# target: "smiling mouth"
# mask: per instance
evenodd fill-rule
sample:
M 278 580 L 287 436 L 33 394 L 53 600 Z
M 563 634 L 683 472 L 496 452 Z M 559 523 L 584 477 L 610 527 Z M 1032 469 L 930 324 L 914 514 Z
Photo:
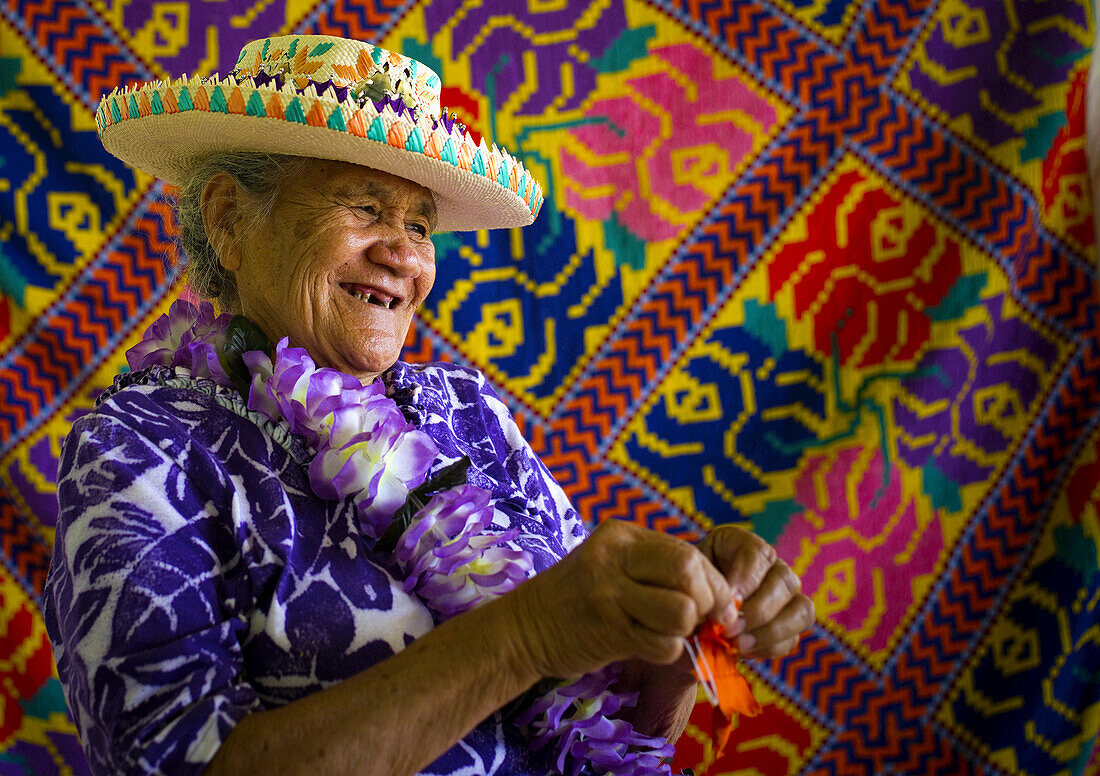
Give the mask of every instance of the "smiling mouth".
M 341 288 L 350 296 L 360 301 L 387 309 L 394 309 L 400 300 L 396 297 L 392 297 L 381 293 L 376 290 L 355 284 L 341 284 Z

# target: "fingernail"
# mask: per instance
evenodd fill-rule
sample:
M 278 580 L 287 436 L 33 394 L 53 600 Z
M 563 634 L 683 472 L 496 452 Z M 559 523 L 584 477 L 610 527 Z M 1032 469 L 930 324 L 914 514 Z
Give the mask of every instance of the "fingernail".
M 750 634 L 741 634 L 737 640 L 737 646 L 740 653 L 745 653 L 751 650 L 756 645 L 756 638 Z
M 726 629 L 726 633 L 727 637 L 732 638 L 736 637 L 745 630 L 745 622 L 743 618 L 738 617 L 734 623 Z
M 738 609 L 732 603 L 723 610 L 719 617 L 719 623 L 724 626 L 727 634 L 733 635 L 732 630 L 738 622 L 739 618 L 738 613 Z

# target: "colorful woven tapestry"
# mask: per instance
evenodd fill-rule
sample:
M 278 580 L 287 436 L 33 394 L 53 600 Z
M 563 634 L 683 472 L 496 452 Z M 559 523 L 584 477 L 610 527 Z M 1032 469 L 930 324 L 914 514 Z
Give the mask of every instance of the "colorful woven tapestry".
M 1100 296 L 1084 150 L 1085 82 L 1094 23 L 1086 0 L 256 0 L 7 0 L 0 15 L 0 632 L 0 774 L 81 774 L 87 771 L 54 669 L 39 607 L 58 515 L 53 492 L 61 439 L 121 367 L 126 349 L 184 288 L 165 186 L 105 154 L 95 134 L 94 110 L 103 91 L 142 80 L 230 70 L 246 40 L 294 30 L 367 39 L 429 63 L 444 78 L 443 100 L 475 134 L 508 146 L 542 182 L 548 198 L 534 227 L 521 230 L 439 235 L 438 281 L 409 338 L 406 360 L 445 359 L 485 371 L 587 520 L 627 519 L 690 539 L 723 522 L 747 525 L 775 544 L 817 604 L 818 622 L 792 656 L 745 667 L 763 714 L 739 721 L 720 760 L 708 736 L 709 707 L 701 703 L 678 747 L 675 764 L 701 774 L 1099 774 L 1100 691 Z

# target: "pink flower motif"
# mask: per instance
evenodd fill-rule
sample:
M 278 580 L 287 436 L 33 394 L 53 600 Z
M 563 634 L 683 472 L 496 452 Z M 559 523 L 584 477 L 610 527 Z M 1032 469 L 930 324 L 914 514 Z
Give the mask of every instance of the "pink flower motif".
M 533 573 L 532 557 L 525 550 L 509 545 L 519 532 L 516 528 L 501 533 L 485 532 L 492 520 L 493 513 L 488 492 L 471 485 L 462 485 L 438 493 L 419 511 L 395 548 L 394 557 L 406 574 L 405 592 L 415 592 L 428 606 L 448 618 L 468 610 L 485 600 L 508 592 Z
M 796 498 L 805 511 L 790 520 L 775 546 L 779 554 L 801 578 L 804 591 L 813 598 L 819 616 L 855 642 L 874 652 L 887 648 L 921 592 L 920 581 L 931 578 L 943 547 L 942 529 L 931 508 L 918 510 L 917 497 L 905 492 L 898 469 L 885 470 L 881 452 L 859 446 L 809 459 L 795 486 Z
M 181 367 L 189 369 L 193 377 L 211 379 L 223 384 L 229 384 L 229 379 L 219 359 L 219 354 L 231 316 L 227 314 L 216 316 L 212 305 L 204 301 L 198 309 L 186 301 L 177 300 L 172 305 L 167 315 L 160 316 L 147 330 L 141 341 L 125 353 L 131 371 L 139 371 L 156 364 L 168 367 Z
M 590 121 L 569 130 L 571 143 L 560 152 L 567 204 L 586 218 L 603 222 L 614 214 L 632 234 L 647 241 L 675 238 L 684 228 L 696 222 L 700 212 L 710 205 L 732 181 L 735 170 L 753 151 L 755 140 L 768 134 L 778 119 L 775 109 L 741 79 L 716 75 L 713 59 L 690 43 L 651 49 L 644 74 L 626 78 L 621 87 L 623 95 L 595 101 L 586 113 Z

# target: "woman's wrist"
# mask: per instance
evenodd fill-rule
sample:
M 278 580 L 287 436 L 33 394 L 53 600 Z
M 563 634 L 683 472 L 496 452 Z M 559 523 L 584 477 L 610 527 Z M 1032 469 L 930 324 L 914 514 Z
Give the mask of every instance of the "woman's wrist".
M 527 619 L 521 597 L 512 591 L 442 624 L 439 628 L 456 628 L 461 634 L 456 638 L 467 639 L 495 655 L 499 663 L 495 669 L 505 695 L 491 711 L 505 704 L 524 692 L 544 677 L 531 657 L 531 639 L 524 624 Z
M 669 666 L 658 665 L 635 659 L 625 661 L 619 684 L 618 690 L 638 693 L 637 703 L 632 707 L 623 709 L 620 717 L 634 726 L 638 731 L 648 735 L 661 736 L 673 743 L 682 734 L 696 699 L 697 691 L 697 681 L 693 674 L 683 668 L 680 661 Z

